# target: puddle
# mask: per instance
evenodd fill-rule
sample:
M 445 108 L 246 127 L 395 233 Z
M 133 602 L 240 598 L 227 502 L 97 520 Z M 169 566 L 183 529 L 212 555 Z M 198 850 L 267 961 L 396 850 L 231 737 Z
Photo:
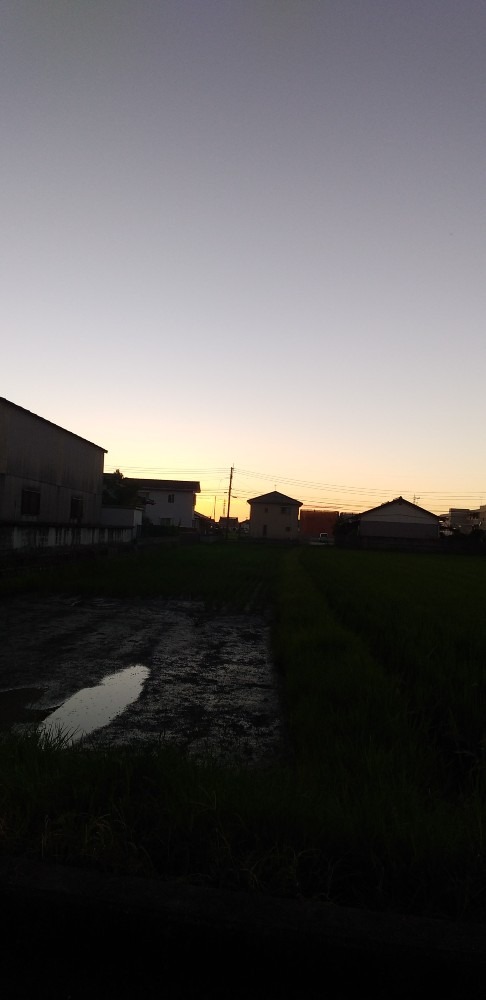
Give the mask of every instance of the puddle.
M 281 710 L 279 680 L 272 661 L 270 626 L 262 616 L 249 613 L 242 615 L 208 612 L 200 602 L 168 601 L 156 598 L 123 600 L 44 598 L 17 598 L 0 605 L 0 680 L 0 729 L 12 727 L 23 733 L 34 725 L 65 732 L 78 741 L 87 733 L 86 743 L 91 749 L 153 743 L 178 746 L 185 754 L 198 758 L 212 757 L 224 761 L 265 764 L 285 752 L 285 736 Z
M 137 664 L 107 676 L 99 685 L 83 688 L 67 700 L 45 719 L 40 728 L 44 732 L 52 731 L 54 733 L 61 731 L 73 742 L 107 725 L 124 711 L 128 705 L 136 701 L 150 672 L 148 667 Z

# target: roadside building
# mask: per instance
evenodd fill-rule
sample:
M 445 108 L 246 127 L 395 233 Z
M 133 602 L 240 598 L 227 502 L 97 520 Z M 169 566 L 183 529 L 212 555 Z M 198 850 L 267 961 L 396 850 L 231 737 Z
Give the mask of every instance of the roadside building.
M 481 526 L 481 508 L 475 510 L 458 508 L 450 508 L 449 513 L 448 527 L 452 531 L 458 532 L 461 534 L 470 534 L 472 530 Z
M 103 505 L 101 509 L 101 526 L 120 527 L 130 530 L 131 539 L 135 539 L 140 537 L 142 528 L 142 519 L 143 513 L 142 508 L 131 506 L 113 506 Z
M 205 515 L 197 511 L 194 511 L 194 525 L 197 532 L 201 535 L 214 535 L 218 530 L 216 524 L 213 518 L 207 515 Z
M 196 494 L 200 492 L 200 483 L 195 481 L 165 480 L 123 477 L 123 483 L 132 487 L 137 494 L 144 502 L 144 520 L 156 526 L 173 526 L 192 529 L 195 525 L 194 510 L 196 502 Z M 109 486 L 111 474 L 106 474 L 104 483 Z
M 229 532 L 234 533 L 238 531 L 239 527 L 239 522 L 238 517 L 229 516 L 220 516 L 218 524 L 219 528 L 222 533 L 225 534 Z
M 326 532 L 332 538 L 339 515 L 338 511 L 323 510 L 315 509 L 302 509 L 300 512 L 300 535 L 301 539 L 317 538 L 322 533 Z
M 356 519 L 358 526 L 357 532 L 363 546 L 398 546 L 402 547 L 433 544 L 438 541 L 440 524 L 438 516 L 411 502 L 400 496 L 392 500 L 362 513 Z
M 299 535 L 299 512 L 302 502 L 287 496 L 277 491 L 273 491 L 267 494 L 253 498 L 247 501 L 250 506 L 249 533 L 250 537 L 287 540 L 297 540 Z

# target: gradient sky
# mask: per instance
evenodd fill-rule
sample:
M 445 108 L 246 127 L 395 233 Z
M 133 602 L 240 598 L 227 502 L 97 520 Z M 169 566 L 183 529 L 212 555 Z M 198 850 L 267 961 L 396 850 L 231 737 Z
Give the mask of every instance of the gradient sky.
M 200 479 L 203 491 L 197 509 L 220 516 L 231 463 L 235 465 L 233 513 L 245 517 L 246 498 L 276 488 L 311 505 L 358 511 L 401 494 L 436 512 L 486 501 L 484 460 L 486 161 L 486 2 L 480 0 L 1 0 L 0 108 L 2 144 L 1 395 L 107 448 L 105 469 L 121 468 L 127 474 Z

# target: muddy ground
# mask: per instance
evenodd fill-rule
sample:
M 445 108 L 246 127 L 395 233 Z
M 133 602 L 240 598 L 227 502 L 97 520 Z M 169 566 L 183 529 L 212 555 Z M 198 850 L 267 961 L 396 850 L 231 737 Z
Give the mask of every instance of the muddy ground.
M 282 727 L 278 683 L 270 655 L 268 623 L 256 615 L 211 615 L 200 604 L 153 599 L 127 600 L 50 598 L 8 600 L 0 608 L 0 727 L 21 727 L 41 722 L 83 688 L 96 688 L 106 677 L 141 664 L 149 670 L 138 697 L 107 724 L 82 738 L 90 746 L 127 744 L 142 740 L 158 740 L 177 745 L 193 756 L 205 754 L 252 763 L 267 762 L 280 753 L 282 746 Z

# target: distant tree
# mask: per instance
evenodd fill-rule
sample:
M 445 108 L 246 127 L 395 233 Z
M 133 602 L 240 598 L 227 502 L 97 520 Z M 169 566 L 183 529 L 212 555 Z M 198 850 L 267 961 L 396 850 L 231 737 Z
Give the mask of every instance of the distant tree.
M 357 538 L 358 532 L 359 518 L 354 515 L 339 514 L 333 532 L 336 543 L 346 544 Z
M 149 503 L 154 502 L 142 497 L 138 494 L 136 483 L 130 482 L 118 468 L 114 473 L 110 474 L 104 476 L 104 485 L 102 502 L 106 506 L 144 507 Z

